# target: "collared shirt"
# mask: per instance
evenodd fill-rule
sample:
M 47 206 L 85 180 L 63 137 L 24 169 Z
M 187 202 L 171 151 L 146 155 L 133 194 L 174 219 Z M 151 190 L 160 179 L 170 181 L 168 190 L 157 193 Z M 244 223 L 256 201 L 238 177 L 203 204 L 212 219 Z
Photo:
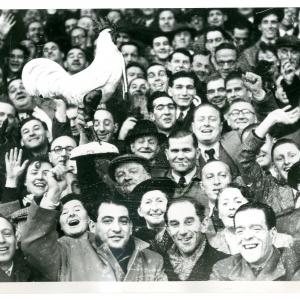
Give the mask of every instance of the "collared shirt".
M 190 108 L 187 109 L 183 111 L 178 108 L 177 107 L 176 114 L 176 120 L 177 118 L 177 121 L 182 113 L 182 117 L 180 118 L 184 119 L 186 116 Z
M 295 28 L 293 27 L 287 30 L 283 29 L 284 28 L 279 28 L 279 35 L 280 37 L 287 36 L 292 36 L 294 33 Z
M 206 162 L 209 158 L 208 154 L 205 153 L 205 150 L 214 149 L 215 151 L 214 157 L 217 159 L 219 159 L 220 145 L 220 143 L 218 142 L 213 145 L 207 146 L 198 144 L 200 145 L 198 146 L 201 152 L 201 155 Z
M 195 167 L 191 172 L 184 176 L 186 184 L 188 185 L 192 180 L 192 179 L 196 173 L 197 172 L 197 168 Z M 177 184 L 178 184 L 181 177 L 182 176 L 177 175 L 173 170 L 171 172 L 172 176 Z
M 12 272 L 13 268 L 13 264 L 14 266 L 13 261 L 11 265 L 5 272 L 7 276 L 11 277 Z

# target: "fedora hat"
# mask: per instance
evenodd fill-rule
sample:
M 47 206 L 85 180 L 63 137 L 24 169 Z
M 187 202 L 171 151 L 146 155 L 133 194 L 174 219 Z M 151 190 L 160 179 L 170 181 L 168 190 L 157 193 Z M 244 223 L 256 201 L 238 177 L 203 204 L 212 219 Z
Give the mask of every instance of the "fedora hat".
M 125 140 L 127 144 L 131 143 L 136 139 L 143 136 L 153 136 L 157 137 L 159 144 L 160 144 L 166 141 L 166 136 L 158 131 L 156 126 L 152 121 L 148 120 L 138 120 L 134 128 L 128 132 L 128 134 Z

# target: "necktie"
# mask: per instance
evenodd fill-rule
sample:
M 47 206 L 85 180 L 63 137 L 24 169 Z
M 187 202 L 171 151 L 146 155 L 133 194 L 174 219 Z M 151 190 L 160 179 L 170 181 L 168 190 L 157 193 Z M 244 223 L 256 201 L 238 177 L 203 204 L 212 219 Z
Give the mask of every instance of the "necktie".
M 178 121 L 181 122 L 184 120 L 184 116 L 183 112 L 180 112 L 180 114 L 178 118 Z
M 181 176 L 179 180 L 178 184 L 180 188 L 184 188 L 186 184 L 186 181 L 184 176 Z
M 214 153 L 215 155 L 215 150 L 212 148 L 208 150 L 205 150 L 205 155 L 206 153 L 208 157 L 208 161 L 213 160 L 215 160 Z

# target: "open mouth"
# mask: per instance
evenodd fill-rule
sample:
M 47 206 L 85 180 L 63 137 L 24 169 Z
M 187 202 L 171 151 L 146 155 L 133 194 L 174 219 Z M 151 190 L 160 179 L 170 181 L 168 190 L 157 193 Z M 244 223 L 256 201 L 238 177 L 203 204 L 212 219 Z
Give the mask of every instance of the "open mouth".
M 7 252 L 9 249 L 9 247 L 5 246 L 1 247 L 0 248 L 0 253 Z
M 116 242 L 120 241 L 120 239 L 121 241 L 123 237 L 121 236 L 112 236 L 108 238 L 110 238 L 110 239 Z
M 46 183 L 41 181 L 36 181 L 32 184 L 36 187 L 41 188 L 45 188 L 46 187 Z
M 68 223 L 68 225 L 72 227 L 72 226 L 76 226 L 81 222 L 77 219 L 72 219 L 74 220 L 70 220 Z
M 201 133 L 212 133 L 213 130 L 211 129 L 205 129 L 201 130 Z
M 243 248 L 247 250 L 249 250 L 254 249 L 258 247 L 258 244 L 247 244 L 242 246 L 244 247 Z

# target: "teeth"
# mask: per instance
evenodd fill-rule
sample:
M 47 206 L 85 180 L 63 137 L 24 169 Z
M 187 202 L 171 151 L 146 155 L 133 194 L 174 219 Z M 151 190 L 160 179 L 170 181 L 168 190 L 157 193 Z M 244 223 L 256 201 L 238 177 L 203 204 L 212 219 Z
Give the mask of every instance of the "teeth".
M 259 245 L 255 244 L 251 244 L 247 245 L 242 246 L 246 249 L 253 249 L 257 247 Z
M 75 226 L 79 224 L 80 222 L 80 221 L 76 219 L 77 220 L 71 220 L 67 223 L 71 226 Z

